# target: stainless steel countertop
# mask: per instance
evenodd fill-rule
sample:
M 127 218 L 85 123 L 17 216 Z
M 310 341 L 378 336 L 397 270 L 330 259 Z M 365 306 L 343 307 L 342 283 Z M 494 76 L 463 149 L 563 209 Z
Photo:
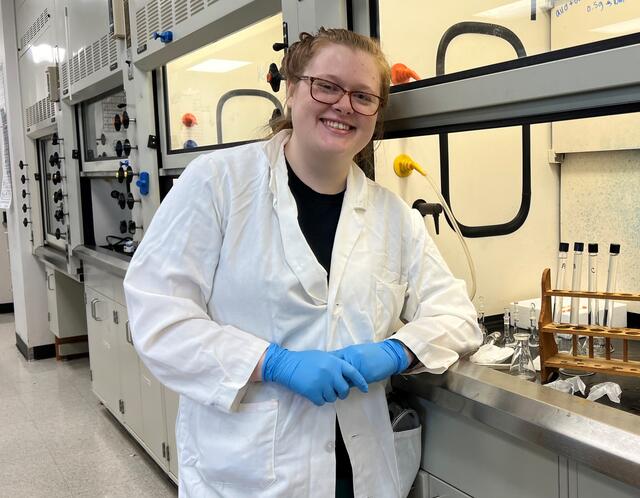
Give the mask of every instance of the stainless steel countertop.
M 502 372 L 474 364 L 463 358 L 442 375 L 423 374 L 410 376 L 396 376 L 393 380 L 394 388 L 405 391 L 515 437 L 541 446 L 558 454 L 583 463 L 602 473 L 629 484 L 640 487 L 640 417 L 628 412 L 561 392 L 538 384 L 521 380 Z
M 46 263 L 66 273 L 68 272 L 68 263 L 66 253 L 62 250 L 43 245 L 35 248 L 34 253 L 37 258 Z
M 88 263 L 117 276 L 124 278 L 127 271 L 129 262 L 131 258 L 125 255 L 112 251 L 98 247 L 92 246 L 77 246 L 73 251 L 73 255 Z

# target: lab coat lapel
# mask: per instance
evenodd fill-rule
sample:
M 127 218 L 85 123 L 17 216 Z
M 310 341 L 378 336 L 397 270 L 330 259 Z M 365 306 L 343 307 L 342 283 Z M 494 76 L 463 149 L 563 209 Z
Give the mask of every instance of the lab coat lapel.
M 314 255 L 299 227 L 295 200 L 288 186 L 288 175 L 285 162 L 284 147 L 290 135 L 286 132 L 282 132 L 267 143 L 266 150 L 271 166 L 270 188 L 273 194 L 273 206 L 278 220 L 284 253 L 287 264 L 295 274 L 304 289 L 316 305 L 326 304 L 328 291 L 326 273 Z
M 334 302 L 335 298 L 346 268 L 348 260 L 360 236 L 364 226 L 364 215 L 367 203 L 367 182 L 365 174 L 353 163 L 347 178 L 347 186 L 332 252 L 329 288 L 329 301 Z

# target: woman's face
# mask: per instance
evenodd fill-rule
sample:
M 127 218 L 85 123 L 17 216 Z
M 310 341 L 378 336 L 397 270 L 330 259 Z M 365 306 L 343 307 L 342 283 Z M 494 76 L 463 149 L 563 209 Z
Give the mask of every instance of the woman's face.
M 350 103 L 349 95 L 344 95 L 336 104 L 326 104 L 314 100 L 310 93 L 311 80 L 301 80 L 288 87 L 288 102 L 291 112 L 294 138 L 305 151 L 318 157 L 334 158 L 338 160 L 352 159 L 371 140 L 376 123 L 377 115 L 367 116 L 355 112 Z M 379 95 L 381 85 L 379 72 L 374 58 L 367 53 L 336 44 L 331 44 L 319 48 L 300 76 L 319 78 L 333 82 L 346 90 L 356 90 Z

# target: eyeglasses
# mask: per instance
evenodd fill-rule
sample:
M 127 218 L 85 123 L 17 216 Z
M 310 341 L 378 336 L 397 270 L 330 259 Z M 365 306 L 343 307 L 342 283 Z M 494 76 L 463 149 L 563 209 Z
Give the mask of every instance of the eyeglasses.
M 352 109 L 357 113 L 367 116 L 371 116 L 376 114 L 382 104 L 383 99 L 377 95 L 361 91 L 348 91 L 337 84 L 324 79 L 308 76 L 300 76 L 296 79 L 309 81 L 310 90 L 310 94 L 313 99 L 324 104 L 335 104 L 346 94 L 348 95 Z

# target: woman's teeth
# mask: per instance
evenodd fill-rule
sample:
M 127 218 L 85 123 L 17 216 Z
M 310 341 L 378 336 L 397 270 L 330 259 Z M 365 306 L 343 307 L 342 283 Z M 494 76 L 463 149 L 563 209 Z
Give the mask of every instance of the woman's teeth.
M 348 125 L 339 122 L 328 120 L 323 120 L 324 123 L 329 127 L 341 130 L 350 130 L 352 127 Z

